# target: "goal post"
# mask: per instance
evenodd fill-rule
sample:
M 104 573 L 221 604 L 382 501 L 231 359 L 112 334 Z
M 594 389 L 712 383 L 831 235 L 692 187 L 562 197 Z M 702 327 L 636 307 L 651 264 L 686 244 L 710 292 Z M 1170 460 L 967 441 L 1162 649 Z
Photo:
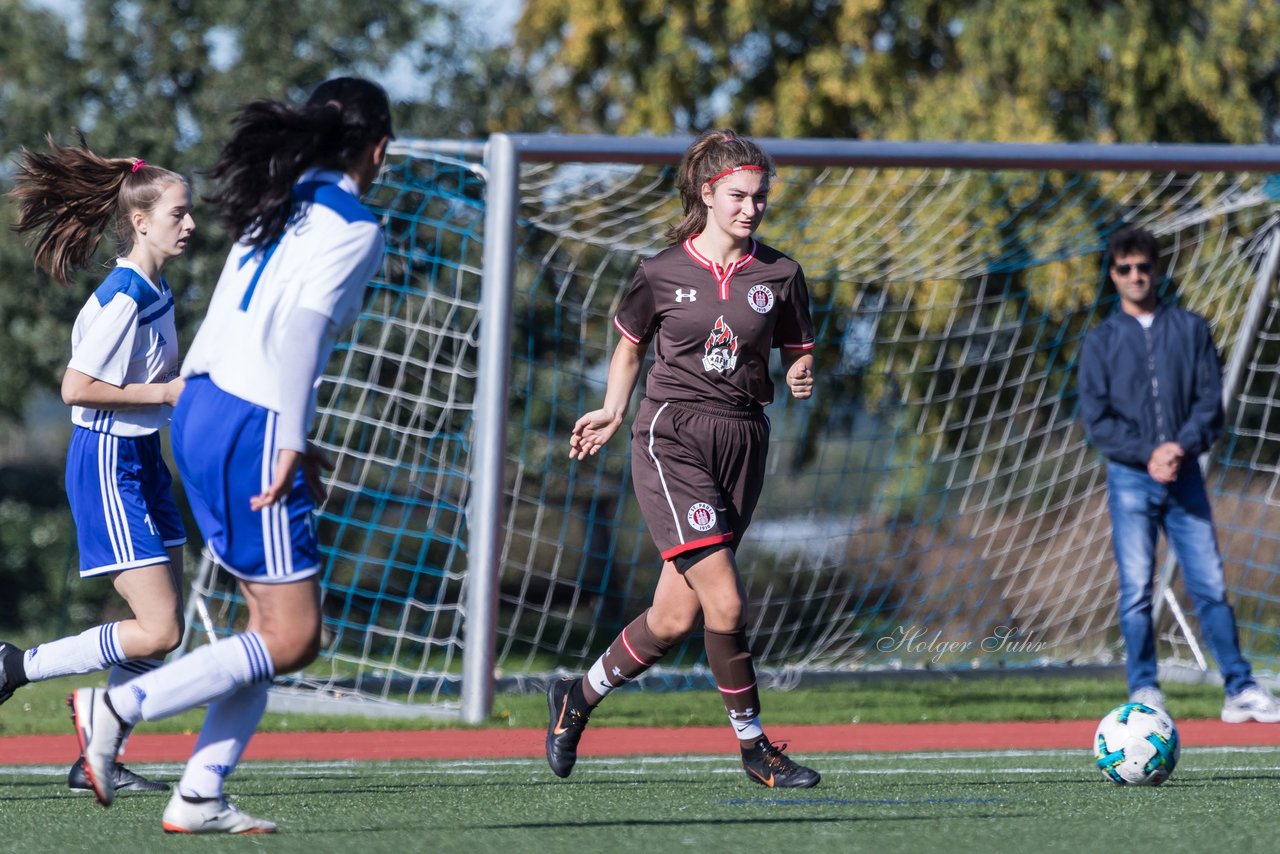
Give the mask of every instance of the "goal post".
M 749 629 L 763 679 L 784 685 L 809 675 L 896 669 L 989 669 L 1113 663 L 1120 654 L 1101 465 L 1075 421 L 1074 360 L 1085 331 L 1114 308 L 1100 260 L 1109 232 L 1123 223 L 1143 224 L 1160 237 L 1167 295 L 1208 317 L 1226 366 L 1229 429 L 1206 464 L 1245 651 L 1264 676 L 1279 667 L 1280 607 L 1271 595 L 1280 548 L 1270 517 L 1280 500 L 1280 311 L 1275 294 L 1280 153 L 1271 146 L 912 143 L 764 139 L 780 168 L 760 238 L 797 259 L 806 270 L 818 334 L 816 394 L 812 402 L 776 401 L 767 489 L 738 559 L 748 591 Z M 570 463 L 566 443 L 575 417 L 598 404 L 616 335 L 609 320 L 637 262 L 663 248 L 663 231 L 678 215 L 673 168 L 691 139 L 497 134 L 483 144 L 398 140 L 369 201 L 386 222 L 388 257 L 353 332 L 335 354 L 322 383 L 317 438 L 337 462 L 320 515 L 326 643 L 320 661 L 290 681 L 294 695 L 343 698 L 373 710 L 429 710 L 479 722 L 491 712 L 494 686 L 534 688 L 561 672 L 580 672 L 648 601 L 659 563 L 632 500 L 625 436 L 588 461 Z M 213 571 L 191 597 L 199 638 L 233 631 L 244 610 L 228 581 Z M 1162 664 L 1209 670 L 1174 591 L 1159 619 Z M 673 650 L 646 681 L 663 686 L 709 684 L 698 636 Z

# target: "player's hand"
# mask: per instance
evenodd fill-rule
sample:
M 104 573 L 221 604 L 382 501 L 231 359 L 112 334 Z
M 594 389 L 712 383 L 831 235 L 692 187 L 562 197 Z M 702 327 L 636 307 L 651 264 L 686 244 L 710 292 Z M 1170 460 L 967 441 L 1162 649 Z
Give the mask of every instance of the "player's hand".
M 185 379 L 180 376 L 175 379 L 163 384 L 163 403 L 175 407 L 185 386 Z
M 251 497 L 250 504 L 252 510 L 257 511 L 284 500 L 288 495 L 297 472 L 302 463 L 304 455 L 298 451 L 283 449 L 277 452 L 272 482 L 261 494 Z
M 803 400 L 812 396 L 814 385 L 814 380 L 812 368 L 812 360 L 808 358 L 800 358 L 791 365 L 787 372 L 786 379 L 787 384 L 794 398 Z
M 595 455 L 598 451 L 614 434 L 621 423 L 621 417 L 606 409 L 598 409 L 582 416 L 576 423 L 570 438 L 570 458 L 581 460 L 589 455 Z
M 312 444 L 308 444 L 307 450 L 303 457 L 301 464 L 304 482 L 313 501 L 317 505 L 322 504 L 327 496 L 327 489 L 323 480 L 323 473 L 333 470 L 333 463 L 324 451 Z

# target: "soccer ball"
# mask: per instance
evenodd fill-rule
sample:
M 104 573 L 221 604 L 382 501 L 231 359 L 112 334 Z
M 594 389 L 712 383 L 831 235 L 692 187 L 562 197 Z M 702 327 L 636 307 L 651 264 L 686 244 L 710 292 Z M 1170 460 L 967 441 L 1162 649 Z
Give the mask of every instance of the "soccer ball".
M 1109 780 L 1120 785 L 1136 785 L 1157 786 L 1164 782 L 1174 770 L 1180 755 L 1179 737 L 1173 720 L 1165 711 L 1139 703 L 1126 703 L 1110 711 L 1099 723 L 1094 740 L 1096 765 Z

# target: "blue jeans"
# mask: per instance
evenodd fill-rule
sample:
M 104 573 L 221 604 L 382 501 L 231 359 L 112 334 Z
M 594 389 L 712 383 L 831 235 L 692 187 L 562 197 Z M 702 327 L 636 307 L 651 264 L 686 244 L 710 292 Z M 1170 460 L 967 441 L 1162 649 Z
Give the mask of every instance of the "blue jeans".
M 1186 461 L 1175 483 L 1161 485 L 1145 471 L 1115 463 L 1107 464 L 1108 502 L 1112 525 L 1112 545 L 1118 567 L 1120 627 L 1126 649 L 1126 669 L 1130 691 L 1158 684 L 1152 602 L 1158 532 L 1163 529 L 1179 564 L 1184 587 L 1194 603 L 1202 636 L 1212 652 L 1223 677 L 1226 693 L 1229 697 L 1254 684 L 1250 666 L 1240 651 L 1234 612 L 1226 598 L 1225 579 L 1209 502 L 1201 472 L 1194 458 Z

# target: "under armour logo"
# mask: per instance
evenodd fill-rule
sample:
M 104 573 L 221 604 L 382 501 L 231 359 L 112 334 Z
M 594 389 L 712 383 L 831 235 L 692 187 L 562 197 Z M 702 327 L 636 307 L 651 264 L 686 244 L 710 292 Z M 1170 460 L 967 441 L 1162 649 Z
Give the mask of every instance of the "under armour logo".
M 697 293 L 696 289 L 690 289 L 686 292 L 678 288 L 675 290 L 676 300 L 678 303 L 682 302 L 686 299 L 691 302 L 696 302 L 696 297 Z

